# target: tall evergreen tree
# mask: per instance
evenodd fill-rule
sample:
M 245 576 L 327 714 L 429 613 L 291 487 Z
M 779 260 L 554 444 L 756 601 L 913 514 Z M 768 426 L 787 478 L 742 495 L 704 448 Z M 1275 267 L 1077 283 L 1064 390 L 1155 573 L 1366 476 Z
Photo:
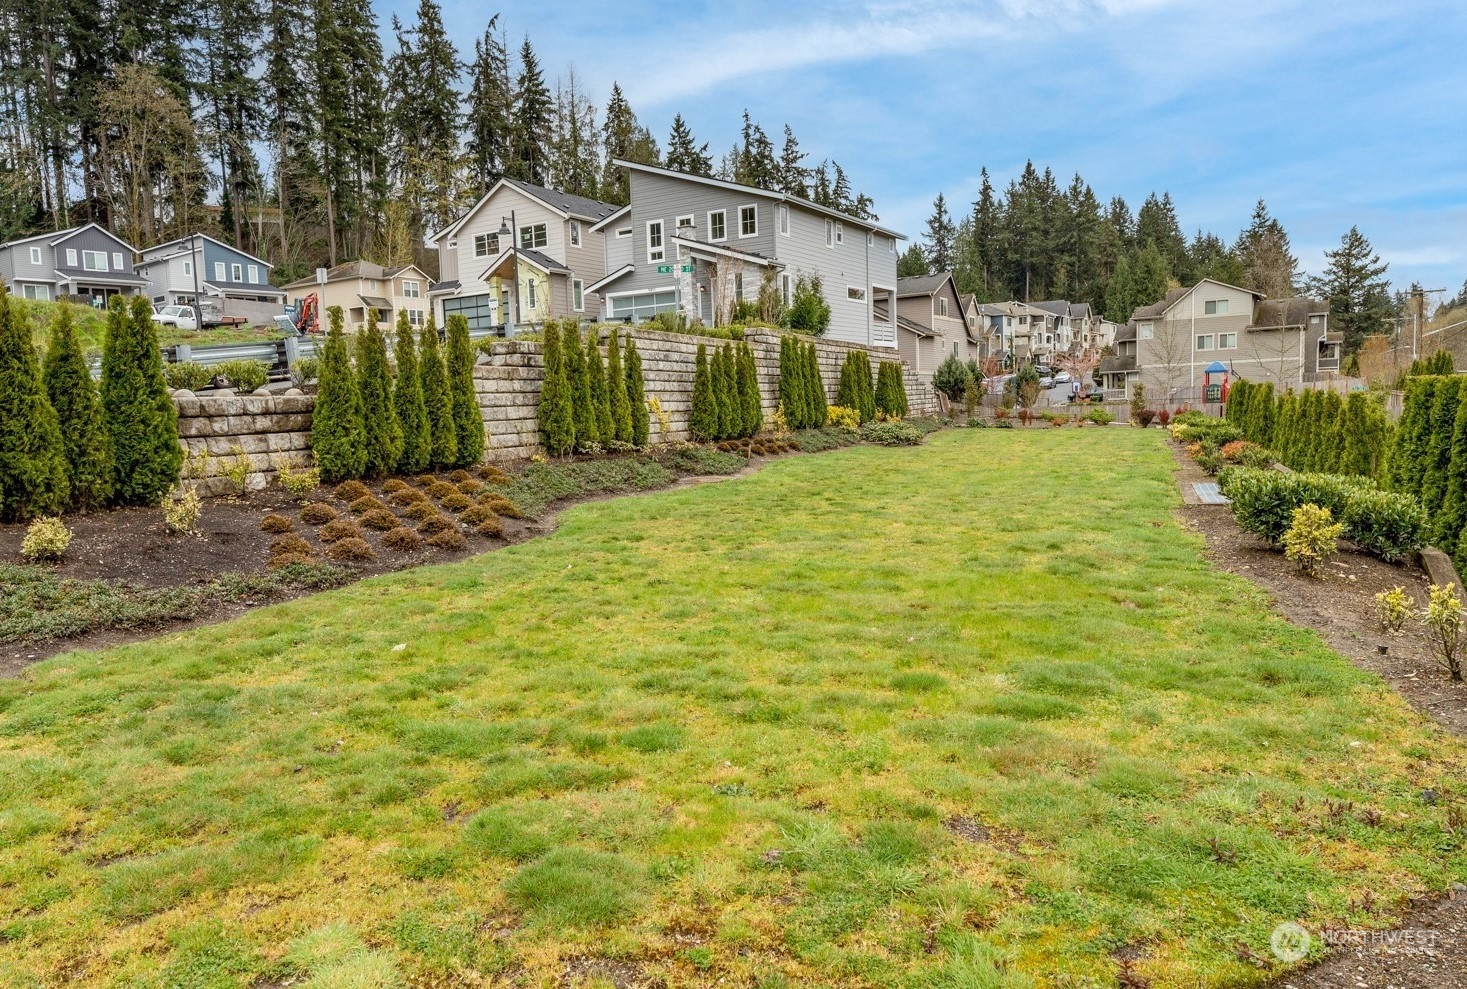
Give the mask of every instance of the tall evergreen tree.
M 633 440 L 633 428 L 632 413 L 628 396 L 617 327 L 609 330 L 607 349 L 606 378 L 611 425 L 611 430 L 608 434 L 611 441 L 630 445 Z
M 595 118 L 595 107 L 586 95 L 580 80 L 572 67 L 564 79 L 557 84 L 550 175 L 550 184 L 561 191 L 597 199 L 601 170 L 599 155 L 600 141 Z
M 519 53 L 520 69 L 515 81 L 514 98 L 514 112 L 509 164 L 505 172 L 511 177 L 544 186 L 548 181 L 551 152 L 550 144 L 554 102 L 528 35 L 524 40 Z
M 58 305 L 53 317 L 43 375 L 45 390 L 58 422 L 68 468 L 69 506 L 83 511 L 103 507 L 112 494 L 113 468 L 110 442 L 100 399 L 76 335 L 70 306 Z
M 441 7 L 435 0 L 419 0 L 414 26 L 409 30 L 396 26 L 399 50 L 389 62 L 389 80 L 394 98 L 390 118 L 399 142 L 394 163 L 403 195 L 412 206 L 414 229 L 422 230 L 439 229 L 459 212 L 461 196 L 462 157 L 459 146 L 460 120 L 458 84 L 463 66 L 444 26 Z
M 500 15 L 495 14 L 490 20 L 481 39 L 475 40 L 475 56 L 470 68 L 470 86 L 466 110 L 467 153 L 470 176 L 479 193 L 486 192 L 505 172 L 508 165 L 513 132 L 515 103 L 509 76 L 508 54 L 501 38 L 495 34 Z
M 361 404 L 364 454 L 362 476 L 376 478 L 392 473 L 401 458 L 404 444 L 402 429 L 393 403 L 392 384 L 385 340 L 379 328 L 376 310 L 368 308 L 365 321 L 355 340 L 357 389 Z
M 483 459 L 486 443 L 485 427 L 474 384 L 475 350 L 470 338 L 467 319 L 459 313 L 447 318 L 446 369 L 455 434 L 456 464 L 462 467 L 477 464 Z
M 419 356 L 419 371 L 424 399 L 425 413 L 431 437 L 429 464 L 433 469 L 441 469 L 454 466 L 458 461 L 457 426 L 453 414 L 453 400 L 443 359 L 435 316 L 430 312 L 426 323 L 420 333 Z
M 1167 260 L 1155 242 L 1147 242 L 1137 256 L 1133 270 L 1133 301 L 1136 306 L 1148 305 L 1161 300 L 1166 294 L 1170 286 L 1172 273 Z
M 954 240 L 956 232 L 955 226 L 947 209 L 944 195 L 939 192 L 933 203 L 933 211 L 927 220 L 926 233 L 925 254 L 929 268 L 936 273 L 952 271 L 954 256 Z
M 598 436 L 603 446 L 608 448 L 616 438 L 616 427 L 612 417 L 611 390 L 608 386 L 606 366 L 601 357 L 597 330 L 593 328 L 589 332 L 585 352 L 592 405 L 595 416 Z
M 1459 391 L 1456 417 L 1453 424 L 1449 465 L 1445 481 L 1442 507 L 1433 520 L 1433 544 L 1451 556 L 1457 553 L 1462 532 L 1467 523 L 1467 380 L 1447 379 L 1447 386 L 1457 385 Z M 1393 448 L 1390 468 L 1394 480 L 1395 473 L 1395 450 Z M 1405 428 L 1406 420 L 1404 414 L 1395 440 L 1399 443 L 1400 430 Z
M 1241 232 L 1233 250 L 1241 270 L 1241 280 L 1234 283 L 1263 293 L 1270 298 L 1286 298 L 1294 295 L 1297 279 L 1297 258 L 1292 254 L 1289 238 L 1281 223 L 1271 216 L 1264 201 L 1260 198 L 1255 206 L 1249 226 Z
M 1174 205 L 1169 193 L 1165 193 L 1159 198 L 1153 193 L 1147 198 L 1137 216 L 1137 244 L 1143 249 L 1149 245 L 1154 245 L 1164 260 L 1169 272 L 1180 274 L 1186 267 L 1186 241 L 1179 224 Z
M 823 427 L 827 421 L 828 406 L 827 393 L 819 363 L 818 352 L 815 344 L 811 342 L 805 348 L 807 391 L 809 403 L 809 412 L 808 419 L 813 427 Z
M 1447 479 L 1453 444 L 1455 422 L 1460 391 L 1455 380 L 1448 378 L 1438 378 L 1427 422 L 1419 497 L 1429 514 L 1436 515 L 1445 500 Z
M 600 443 L 596 412 L 592 400 L 588 368 L 582 348 L 578 324 L 573 320 L 566 320 L 562 330 L 562 349 L 567 378 L 572 400 L 576 449 L 581 452 L 593 452 Z
M 752 348 L 747 342 L 741 342 L 739 349 L 739 364 L 740 388 L 744 403 L 743 416 L 743 435 L 752 437 L 761 431 L 763 423 L 762 400 L 759 387 L 757 365 Z
M 1117 323 L 1125 323 L 1129 321 L 1135 305 L 1136 289 L 1128 253 L 1124 253 L 1119 257 L 1115 268 L 1107 284 L 1105 295 L 1104 315 L 1107 320 Z M 1240 386 L 1246 382 L 1239 382 Z
M 144 296 L 133 296 L 130 306 L 120 297 L 112 298 L 102 364 L 101 397 L 113 455 L 113 497 L 118 502 L 135 505 L 154 504 L 178 482 L 183 453 L 177 434 L 177 412 L 162 374 L 162 362 L 151 305 Z
M 547 453 L 553 456 L 562 456 L 572 453 L 575 445 L 574 402 L 561 345 L 562 337 L 560 331 L 552 324 L 547 324 L 544 334 L 544 374 L 538 411 L 539 427 Z
M 642 126 L 619 86 L 614 82 L 603 122 L 604 172 L 601 184 L 601 194 L 604 201 L 620 205 L 630 202 L 629 180 L 625 170 L 614 163 L 618 160 L 654 165 L 661 164 L 661 154 L 656 141 L 648 129 Z
M 360 394 L 343 332 L 343 313 L 340 306 L 328 308 L 328 332 L 321 356 L 317 395 L 312 418 L 312 447 L 323 481 L 334 482 L 360 477 L 366 469 L 367 446 Z
M 1355 351 L 1366 337 L 1385 330 L 1392 311 L 1388 283 L 1384 276 L 1388 267 L 1373 250 L 1369 242 L 1355 226 L 1342 237 L 1340 248 L 1324 252 L 1328 263 L 1322 276 L 1311 280 L 1311 293 L 1330 304 L 1330 329 L 1342 332 L 1346 350 Z
M 650 433 L 650 412 L 645 394 L 645 383 L 641 359 L 633 338 L 628 334 L 624 361 L 626 380 L 626 390 L 632 421 L 632 444 L 638 448 L 643 448 L 648 444 Z M 661 441 L 667 442 L 669 438 L 664 436 Z
M 4 290 L 0 288 L 0 521 L 12 522 L 42 515 L 58 514 L 67 506 L 70 495 L 67 454 L 56 413 L 46 396 L 24 313 Z
M 402 452 L 397 465 L 398 472 L 411 475 L 423 472 L 430 466 L 432 451 L 432 436 L 428 421 L 414 336 L 406 309 L 399 309 L 396 324 L 396 345 L 394 349 L 397 371 L 394 395 L 394 406 L 403 440 Z
M 694 175 L 711 177 L 713 166 L 707 142 L 698 145 L 682 115 L 677 113 L 674 119 L 668 141 L 666 159 L 666 168 Z
M 718 433 L 720 416 L 717 402 L 714 376 L 705 344 L 700 343 L 695 354 L 694 374 L 689 417 L 689 432 L 695 440 L 705 442 L 713 440 Z
M 809 171 L 804 164 L 807 154 L 801 150 L 791 127 L 787 123 L 784 128 L 784 141 L 778 164 L 778 191 L 802 198 L 808 198 L 807 182 Z
M 741 141 L 737 154 L 733 181 L 763 189 L 778 190 L 781 174 L 772 143 L 762 127 L 751 119 L 749 112 L 744 110 Z
M 931 272 L 931 266 L 926 253 L 921 244 L 913 243 L 898 257 L 897 273 L 899 277 L 910 277 L 926 275 Z

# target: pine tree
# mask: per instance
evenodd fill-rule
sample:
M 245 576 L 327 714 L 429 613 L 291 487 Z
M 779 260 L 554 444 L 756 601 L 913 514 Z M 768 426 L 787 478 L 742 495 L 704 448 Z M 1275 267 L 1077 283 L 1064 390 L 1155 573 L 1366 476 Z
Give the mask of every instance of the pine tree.
M 43 374 L 45 390 L 58 421 L 67 464 L 71 508 L 85 511 L 102 507 L 112 495 L 113 467 L 110 442 L 99 395 L 76 335 L 70 305 L 56 305 Z
M 632 415 L 627 393 L 626 377 L 623 367 L 617 327 L 610 328 L 607 348 L 606 379 L 610 412 L 611 430 L 608 435 L 617 443 L 631 445 L 633 438 Z
M 1330 327 L 1343 333 L 1345 350 L 1353 352 L 1367 336 L 1384 331 L 1391 312 L 1391 302 L 1385 275 L 1388 267 L 1373 250 L 1369 242 L 1355 227 L 1343 236 L 1339 249 L 1324 252 L 1328 263 L 1324 274 L 1310 283 L 1310 293 L 1328 302 L 1330 309 Z
M 375 478 L 387 475 L 394 470 L 402 455 L 403 435 L 393 402 L 391 374 L 388 364 L 385 341 L 379 329 L 376 311 L 368 308 L 365 323 L 355 337 L 357 390 L 360 397 L 364 454 L 362 476 Z
M 1454 379 L 1438 378 L 1433 401 L 1429 415 L 1419 496 L 1429 515 L 1436 515 L 1445 500 L 1447 472 L 1449 468 L 1460 389 Z
M 1456 418 L 1453 425 L 1451 450 L 1442 507 L 1433 520 L 1433 544 L 1450 555 L 1455 555 L 1463 528 L 1467 525 L 1467 379 L 1458 384 L 1459 392 Z M 1407 425 L 1404 413 L 1396 437 L 1395 451 L 1400 449 L 1401 435 Z M 1394 481 L 1394 450 L 1391 466 Z
M 576 450 L 580 452 L 594 452 L 600 443 L 596 411 L 592 401 L 591 385 L 586 359 L 582 350 L 578 324 L 572 319 L 566 319 L 562 329 L 562 347 L 567 378 L 572 398 Z
M 693 175 L 712 177 L 712 159 L 708 152 L 708 143 L 698 144 L 680 113 L 675 116 L 668 141 L 666 159 L 666 168 Z
M 154 505 L 178 482 L 183 453 L 177 434 L 177 412 L 165 382 L 152 309 L 146 298 L 135 295 L 130 306 L 115 296 L 109 311 L 107 339 L 102 360 L 101 397 L 113 455 L 113 499 L 123 504 Z
M 509 164 L 506 171 L 509 176 L 538 185 L 547 185 L 551 154 L 546 142 L 550 134 L 554 104 L 536 55 L 527 35 L 521 47 L 520 54 L 521 71 L 516 79 Z
M 429 467 L 431 460 L 432 436 L 427 417 L 414 336 L 406 309 L 399 309 L 396 324 L 396 345 L 394 351 L 397 369 L 393 404 L 402 438 L 402 450 L 396 468 L 399 473 L 410 475 L 422 473 Z
M 1160 301 L 1166 294 L 1171 283 L 1172 273 L 1168 260 L 1155 243 L 1147 243 L 1137 256 L 1133 264 L 1132 275 L 1133 302 L 1135 306 L 1144 306 Z
M 367 458 L 366 439 L 359 388 L 352 369 L 347 343 L 343 334 L 343 313 L 340 306 L 328 308 L 328 332 L 321 356 L 317 396 L 312 419 L 312 447 L 323 481 L 334 482 L 361 477 L 365 470 Z
M 784 128 L 784 143 L 777 167 L 777 175 L 778 191 L 801 198 L 809 198 L 809 191 L 807 185 L 810 170 L 803 164 L 807 155 L 799 149 L 799 144 L 790 126 L 786 124 Z
M 561 345 L 561 334 L 554 324 L 546 324 L 544 335 L 544 376 L 538 410 L 539 427 L 547 453 L 553 456 L 562 456 L 572 452 L 575 445 L 574 416 L 574 404 Z
M 740 343 L 739 360 L 740 388 L 744 402 L 743 423 L 744 435 L 751 437 L 759 433 L 763 425 L 762 400 L 759 387 L 757 365 L 752 348 L 748 343 Z
M 598 331 L 594 328 L 590 331 L 585 350 L 592 405 L 596 421 L 597 434 L 601 439 L 603 447 L 609 448 L 616 437 L 612 415 L 610 391 L 607 381 L 607 371 L 599 350 Z
M 947 209 L 944 195 L 939 192 L 933 203 L 933 212 L 927 221 L 924 251 L 929 269 L 934 272 L 947 272 L 952 270 L 954 257 L 954 240 L 956 233 L 955 226 Z
M 808 396 L 810 402 L 809 421 L 814 428 L 826 425 L 828 408 L 827 394 L 821 373 L 816 345 L 812 342 L 806 346 L 806 368 Z
M 467 148 L 470 176 L 480 192 L 485 192 L 504 175 L 508 163 L 514 122 L 514 98 L 509 77 L 508 54 L 502 41 L 495 33 L 500 15 L 495 14 L 490 19 L 482 38 L 475 41 L 475 58 L 470 67 L 471 79 L 466 112 Z
M 419 357 L 419 370 L 424 400 L 425 416 L 428 423 L 431 440 L 429 462 L 432 469 L 445 469 L 457 463 L 457 428 L 453 416 L 453 407 L 435 316 L 430 312 L 427 321 L 420 334 Z
M 1129 322 L 1134 309 L 1135 287 L 1128 253 L 1122 253 L 1117 260 L 1115 268 L 1106 286 L 1104 310 L 1105 318 L 1111 322 L 1122 323 Z M 1239 384 L 1246 384 L 1240 380 Z
M 618 84 L 614 82 L 603 122 L 604 172 L 601 184 L 601 194 L 604 201 L 623 206 L 630 201 L 629 179 L 625 169 L 614 163 L 619 160 L 655 165 L 661 163 L 661 154 L 655 139 L 647 129 L 641 125 Z
M 1286 298 L 1294 295 L 1297 278 L 1297 258 L 1292 254 L 1288 236 L 1281 224 L 1270 215 L 1264 201 L 1260 199 L 1256 204 L 1249 227 L 1241 232 L 1233 250 L 1241 273 L 1241 280 L 1231 283 L 1263 293 L 1270 298 Z
M 70 495 L 67 454 L 56 413 L 47 399 L 30 337 L 30 330 L 22 309 L 0 287 L 0 522 L 14 522 L 38 516 L 59 514 L 67 506 Z
M 695 358 L 695 367 L 689 419 L 689 430 L 694 440 L 707 443 L 715 438 L 719 427 L 719 414 L 712 371 L 705 344 L 699 343 Z
M 626 392 L 632 421 L 632 444 L 639 449 L 647 447 L 650 435 L 650 412 L 645 394 L 645 385 L 641 359 L 633 338 L 629 335 L 627 339 L 625 355 Z M 669 437 L 662 437 L 662 442 L 667 442 Z
M 447 318 L 447 336 L 446 369 L 455 437 L 456 454 L 455 463 L 461 467 L 477 464 L 482 460 L 485 448 L 485 426 L 474 383 L 475 351 L 470 337 L 467 319 L 458 313 Z
M 460 150 L 460 102 L 459 81 L 463 65 L 445 27 L 441 8 L 435 0 L 419 0 L 413 27 L 407 31 L 393 21 L 400 51 L 389 61 L 389 86 L 393 96 L 390 114 L 392 131 L 398 136 L 393 165 L 405 199 L 411 204 L 416 229 L 438 229 L 451 221 L 458 211 L 463 162 Z M 315 60 L 318 64 L 325 62 L 318 51 Z

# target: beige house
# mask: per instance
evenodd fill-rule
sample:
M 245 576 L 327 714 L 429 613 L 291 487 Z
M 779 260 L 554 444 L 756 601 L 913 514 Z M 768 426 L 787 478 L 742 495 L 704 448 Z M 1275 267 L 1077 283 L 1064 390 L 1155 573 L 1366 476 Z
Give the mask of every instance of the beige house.
M 605 233 L 592 227 L 618 211 L 617 206 L 505 177 L 495 184 L 466 214 L 428 239 L 439 252 L 440 281 L 431 286 L 430 297 L 441 324 L 449 314 L 464 314 L 472 329 L 494 329 L 503 334 L 507 325 L 532 325 L 566 317 L 597 318 L 602 302 L 588 287 L 605 277 Z
M 1132 322 L 1116 334 L 1115 354 L 1103 361 L 1098 373 L 1106 391 L 1129 393 L 1134 382 L 1142 381 L 1149 396 L 1172 405 L 1201 404 L 1208 368 L 1216 363 L 1226 367 L 1230 378 L 1274 383 L 1277 388 L 1303 385 L 1339 372 L 1341 337 L 1329 332 L 1327 305 L 1303 297 L 1266 301 L 1261 293 L 1205 278 L 1194 286 L 1174 289 L 1160 302 L 1134 310 Z
M 379 328 L 390 333 L 400 310 L 406 310 L 411 326 L 420 327 L 426 322 L 428 307 L 427 293 L 431 280 L 420 268 L 413 264 L 387 268 L 373 262 L 358 260 L 328 268 L 317 269 L 315 275 L 283 285 L 292 306 L 298 307 L 302 299 L 315 292 L 319 299 L 322 330 L 327 327 L 327 310 L 334 305 L 343 309 L 345 330 L 352 333 L 365 322 L 367 310 L 376 310 Z
M 977 317 L 966 312 L 951 272 L 897 279 L 897 336 L 899 353 L 922 381 L 928 382 L 939 365 L 951 354 L 965 362 L 979 357 Z

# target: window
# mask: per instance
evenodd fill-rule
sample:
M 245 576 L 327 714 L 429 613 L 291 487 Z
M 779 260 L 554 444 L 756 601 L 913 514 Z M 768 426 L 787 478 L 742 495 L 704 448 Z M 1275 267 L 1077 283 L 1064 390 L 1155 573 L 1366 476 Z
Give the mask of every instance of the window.
M 843 245 L 843 223 L 837 222 L 834 229 L 835 240 L 835 244 L 839 246 Z
M 447 248 L 450 250 L 457 250 L 458 242 L 456 238 L 450 238 L 447 242 Z
M 790 213 L 788 205 L 781 205 L 777 208 L 778 218 L 778 228 L 781 235 L 790 236 Z
M 1229 300 L 1223 299 L 1221 300 L 1209 300 L 1204 303 L 1204 315 L 1228 315 Z
M 368 291 L 377 291 L 378 287 L 378 282 L 374 279 L 367 279 L 366 284 Z
M 1148 340 L 1153 338 L 1154 326 L 1153 322 L 1142 322 L 1138 324 L 1138 338 L 1142 340 Z
M 659 262 L 665 259 L 665 250 L 663 242 L 663 223 L 660 219 L 647 222 L 647 245 L 649 262 Z
M 33 300 L 46 301 L 50 301 L 50 286 L 43 284 L 31 284 L 27 283 L 22 286 L 22 292 L 23 298 Z
M 584 298 L 583 281 L 579 279 L 572 279 L 573 310 L 577 312 L 584 312 Z
M 497 234 L 479 234 L 474 236 L 474 256 L 479 259 L 498 255 L 500 250 L 499 243 L 499 238 Z
M 1019 325 L 1027 325 L 1030 318 L 1026 315 L 1020 315 L 1019 318 Z
M 537 224 L 520 227 L 520 249 L 533 249 L 545 247 L 547 243 L 547 229 L 544 223 Z
M 30 247 L 30 260 L 31 264 L 36 265 L 42 264 L 42 253 L 40 247 Z
M 835 242 L 834 237 L 834 221 L 827 219 L 825 222 L 825 243 L 828 248 L 833 247 Z
M 193 274 L 192 261 L 186 259 L 183 263 L 183 275 L 190 276 Z
M 789 306 L 792 301 L 792 277 L 788 274 L 783 274 L 780 276 L 781 284 L 781 292 L 782 302 L 785 306 Z
M 679 236 L 691 236 L 695 226 L 694 215 L 689 214 L 677 217 L 676 222 L 677 232 Z
M 570 244 L 577 247 L 581 246 L 581 229 L 579 221 L 572 220 L 570 223 Z
M 1220 333 L 1217 338 L 1218 342 L 1216 347 L 1220 350 L 1237 348 L 1237 333 Z
M 887 242 L 889 253 L 896 254 L 896 238 L 888 238 Z
M 225 281 L 225 264 L 222 262 L 214 262 L 214 277 L 216 281 Z
M 257 265 L 250 264 L 252 265 L 248 265 L 248 281 L 252 284 L 259 284 L 259 269 Z
M 726 219 L 726 210 L 718 210 L 709 212 L 708 216 L 709 238 L 713 243 L 727 240 Z
M 944 317 L 948 316 L 948 300 L 945 298 L 938 298 L 934 300 L 935 304 L 934 309 L 935 314 Z
M 415 327 L 421 327 L 424 323 L 424 311 L 420 309 L 406 309 L 409 323 Z
M 853 301 L 864 302 L 866 297 L 866 293 L 865 289 L 856 287 L 848 287 L 848 300 Z
M 1195 349 L 1198 351 L 1210 351 L 1213 349 L 1214 337 L 1210 334 L 1196 336 L 1196 345 Z
M 76 249 L 68 248 L 66 251 L 66 258 L 67 266 L 75 268 L 78 263 L 78 255 Z
M 960 342 L 955 340 L 952 345 L 952 351 L 954 357 L 959 356 L 960 352 Z
M 631 227 L 624 228 L 620 228 L 616 230 L 615 235 L 618 238 L 630 237 L 633 231 Z
M 735 272 L 734 281 L 734 296 L 736 300 L 741 301 L 744 299 L 744 276 L 742 271 Z
M 740 237 L 756 236 L 758 232 L 757 217 L 757 206 L 753 205 L 741 206 L 739 211 L 740 229 Z
M 471 330 L 494 331 L 504 320 L 497 318 L 494 308 L 492 296 L 488 294 L 444 298 L 442 305 L 445 322 L 449 315 L 463 315 Z M 409 311 L 410 324 L 413 317 Z
M 243 268 L 241 264 L 237 263 L 231 263 L 231 280 L 234 282 L 239 282 L 243 281 Z
M 664 291 L 613 297 L 608 300 L 611 318 L 618 320 L 629 320 L 633 322 L 640 322 L 650 319 L 658 312 L 676 310 L 677 306 L 675 290 Z
M 104 272 L 108 270 L 108 260 L 106 252 L 82 250 L 82 266 L 84 270 Z
M 419 298 L 421 295 L 420 282 L 416 280 L 403 280 L 403 296 L 407 298 Z
M 532 310 L 537 307 L 537 282 L 532 278 L 526 283 L 527 289 L 527 307 Z
M 123 255 L 119 252 L 114 252 L 112 255 L 112 269 L 115 271 L 120 271 L 124 270 L 123 263 Z

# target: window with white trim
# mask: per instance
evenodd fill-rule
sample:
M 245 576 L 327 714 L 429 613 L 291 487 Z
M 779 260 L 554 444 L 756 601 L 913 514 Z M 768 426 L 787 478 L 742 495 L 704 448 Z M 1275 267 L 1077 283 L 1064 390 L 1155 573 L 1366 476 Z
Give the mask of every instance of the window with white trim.
M 226 278 L 226 267 L 224 262 L 214 262 L 214 277 L 216 281 L 224 281 Z
M 866 298 L 866 292 L 864 288 L 854 287 L 848 287 L 848 300 L 853 301 L 864 302 Z
M 583 312 L 585 307 L 584 304 L 584 296 L 583 281 L 580 279 L 572 279 L 573 310 L 577 312 Z
M 1229 311 L 1229 299 L 1222 299 L 1220 300 L 1209 300 L 1204 302 L 1204 315 L 1227 315 Z
M 581 246 L 581 227 L 579 221 L 571 220 L 569 225 L 570 229 L 570 242 L 571 246 Z
M 251 264 L 247 266 L 248 276 L 248 282 L 252 284 L 259 284 L 259 270 L 258 265 Z
M 403 296 L 407 298 L 419 298 L 421 295 L 421 286 L 419 280 L 403 280 Z
M 676 293 L 673 289 L 664 291 L 643 293 L 613 297 L 608 299 L 611 318 L 618 320 L 629 320 L 633 322 L 641 322 L 652 318 L 659 311 L 673 311 L 677 309 Z
M 1228 333 L 1219 333 L 1217 349 L 1222 350 L 1226 350 L 1237 349 L 1237 332 L 1230 332 Z
M 790 236 L 790 211 L 788 206 L 783 204 L 777 207 L 778 219 L 778 228 L 781 235 L 786 236 Z
M 238 283 L 243 281 L 243 266 L 239 263 L 231 263 L 231 281 Z
M 834 236 L 834 221 L 827 219 L 825 221 L 825 245 L 829 248 L 833 248 L 835 243 Z
M 114 252 L 112 255 L 112 270 L 116 271 L 120 271 L 124 270 L 123 263 L 123 255 L 119 252 Z
M 42 253 L 40 247 L 30 247 L 30 260 L 33 265 L 38 265 L 42 264 Z
M 520 227 L 520 249 L 535 249 L 547 246 L 547 231 L 546 224 L 541 223 Z
M 1196 345 L 1195 349 L 1198 351 L 1212 351 L 1215 337 L 1211 334 L 1205 334 L 1196 336 Z
M 43 284 L 33 284 L 27 283 L 22 285 L 22 297 L 29 300 L 46 301 L 50 301 L 50 286 Z
M 726 210 L 709 211 L 708 217 L 709 237 L 710 242 L 721 242 L 727 240 Z
M 89 271 L 104 272 L 108 271 L 108 260 L 106 252 L 98 251 L 82 250 L 82 269 Z
M 193 272 L 192 261 L 188 260 L 183 260 L 183 274 L 187 276 L 192 276 Z
M 66 251 L 66 261 L 68 267 L 76 267 L 78 264 L 78 255 L 76 249 L 68 248 Z
M 739 208 L 740 234 L 741 238 L 756 236 L 758 232 L 757 213 L 757 205 L 746 205 Z
M 479 234 L 474 236 L 474 258 L 483 258 L 496 256 L 500 251 L 498 234 Z
M 948 316 L 948 300 L 944 297 L 939 297 L 934 300 L 934 314 L 945 317 Z
M 843 223 L 836 221 L 834 231 L 836 246 L 843 246 Z
M 620 228 L 615 231 L 615 236 L 618 238 L 630 237 L 634 230 L 630 227 L 626 227 L 624 228 Z
M 692 236 L 695 229 L 695 217 L 691 214 L 676 217 L 676 228 L 678 236 Z
M 665 247 L 663 241 L 663 220 L 658 220 L 647 221 L 647 246 L 649 262 L 662 262 L 665 257 Z
M 406 309 L 409 324 L 414 327 L 421 327 L 424 323 L 424 311 L 420 309 Z
M 1138 324 L 1138 337 L 1142 340 L 1148 340 L 1153 338 L 1154 332 L 1154 324 L 1151 322 L 1142 322 Z
M 792 276 L 786 273 L 780 275 L 781 283 L 781 296 L 783 305 L 788 306 L 792 303 Z

